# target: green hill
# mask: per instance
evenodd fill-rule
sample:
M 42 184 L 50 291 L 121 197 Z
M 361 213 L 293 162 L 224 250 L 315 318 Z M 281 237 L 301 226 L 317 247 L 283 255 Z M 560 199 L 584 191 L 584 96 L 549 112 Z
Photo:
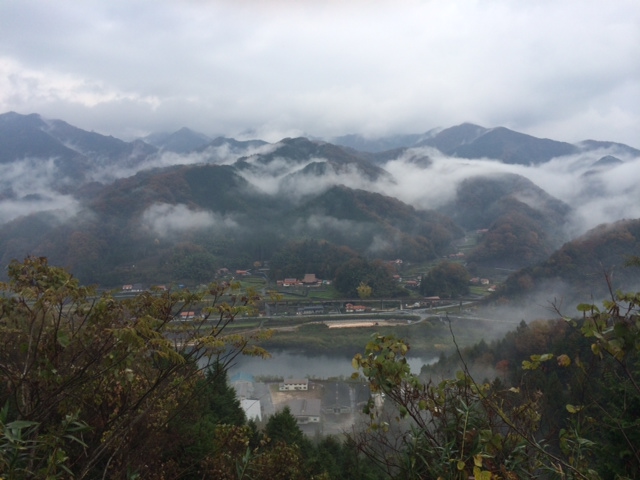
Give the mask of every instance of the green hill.
M 567 243 L 544 261 L 519 271 L 508 278 L 503 288 L 495 296 L 511 299 L 518 299 L 532 294 L 548 285 L 563 285 L 556 292 L 556 297 L 562 296 L 566 302 L 597 300 L 609 296 L 608 277 L 612 289 L 633 290 L 640 286 L 640 271 L 636 268 L 625 268 L 625 264 L 630 257 L 640 255 L 640 219 L 619 221 L 612 224 L 601 225 L 577 239 Z

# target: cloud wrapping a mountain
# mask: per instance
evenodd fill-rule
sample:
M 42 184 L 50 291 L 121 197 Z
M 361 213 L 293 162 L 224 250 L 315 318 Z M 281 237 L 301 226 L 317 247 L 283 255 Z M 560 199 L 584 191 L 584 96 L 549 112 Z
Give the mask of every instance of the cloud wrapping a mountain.
M 195 211 L 182 204 L 177 205 L 161 204 L 157 203 L 150 206 L 142 215 L 142 225 L 161 237 L 167 237 L 188 230 L 208 229 L 213 227 L 228 228 L 234 228 L 238 226 L 236 222 L 230 218 L 206 211 Z
M 62 178 L 58 175 L 59 169 L 53 159 L 26 159 L 6 164 L 0 164 L 0 225 L 14 219 L 34 213 L 46 211 L 54 213 L 59 220 L 67 220 L 77 213 L 80 207 L 80 203 L 73 195 L 61 193 L 61 187 L 72 185 L 72 179 Z

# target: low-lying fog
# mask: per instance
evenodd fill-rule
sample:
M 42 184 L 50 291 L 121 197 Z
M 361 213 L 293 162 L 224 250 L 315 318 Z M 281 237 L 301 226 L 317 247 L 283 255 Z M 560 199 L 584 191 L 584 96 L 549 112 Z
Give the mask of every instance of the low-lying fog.
M 614 147 L 570 156 L 557 157 L 546 163 L 530 166 L 512 165 L 489 159 L 464 159 L 446 156 L 434 149 L 426 147 L 410 149 L 398 157 L 381 165 L 391 175 L 375 181 L 369 180 L 354 168 L 348 167 L 338 173 L 329 169 L 323 177 L 312 175 L 304 176 L 300 171 L 309 163 L 327 161 L 321 158 L 314 158 L 305 163 L 284 158 L 278 158 L 266 164 L 255 161 L 259 155 L 275 151 L 279 144 L 269 144 L 237 152 L 222 146 L 204 152 L 187 154 L 163 153 L 134 166 L 99 168 L 89 173 L 90 179 L 105 184 L 117 179 L 133 175 L 140 170 L 175 165 L 204 163 L 231 164 L 244 155 L 254 168 L 240 172 L 246 179 L 265 193 L 276 195 L 286 194 L 292 200 L 310 192 L 318 193 L 337 184 L 368 190 L 395 197 L 419 209 L 435 209 L 453 200 L 462 181 L 475 176 L 504 172 L 522 175 L 550 194 L 571 206 L 574 212 L 567 226 L 568 237 L 574 237 L 600 224 L 612 222 L 624 218 L 640 218 L 640 158 L 633 158 Z M 73 212 L 80 206 L 72 196 L 60 193 L 61 181 L 53 161 L 34 161 L 29 159 L 0 166 L 0 224 L 20 216 L 40 211 L 59 211 Z M 601 166 L 593 165 L 607 154 L 623 160 L 620 164 Z M 182 228 L 190 228 L 192 224 L 183 222 Z M 431 162 L 417 162 L 426 156 Z M 295 173 L 295 182 L 290 180 Z
M 464 159 L 447 156 L 432 148 L 416 148 L 407 150 L 396 158 L 379 165 L 388 173 L 373 182 L 351 165 L 337 172 L 328 167 L 324 176 L 302 174 L 302 170 L 308 163 L 328 161 L 319 157 L 305 161 L 277 158 L 272 162 L 260 162 L 260 155 L 276 152 L 280 144 L 269 144 L 240 151 L 221 146 L 209 151 L 187 154 L 166 153 L 151 157 L 142 164 L 93 171 L 89 177 L 105 184 L 115 179 L 131 175 L 142 169 L 172 165 L 201 163 L 232 164 L 241 157 L 252 167 L 239 171 L 248 181 L 267 194 L 285 196 L 291 203 L 304 194 L 318 193 L 338 183 L 395 197 L 419 209 L 436 209 L 455 199 L 457 189 L 464 180 L 476 176 L 502 172 L 522 175 L 551 195 L 568 204 L 572 209 L 566 227 L 567 238 L 573 238 L 600 224 L 627 218 L 640 218 L 640 157 L 634 157 L 615 147 L 555 158 L 539 165 L 512 165 L 489 159 Z M 21 216 L 43 211 L 55 213 L 55 221 L 63 222 L 74 218 L 75 212 L 82 209 L 81 201 L 66 192 L 73 181 L 61 179 L 55 161 L 37 161 L 27 160 L 0 165 L 0 225 Z M 152 205 L 141 218 L 140 226 L 153 229 L 160 236 L 196 228 L 214 225 L 226 228 L 243 228 L 249 231 L 252 225 L 240 225 L 241 220 L 227 217 L 213 211 L 196 211 L 184 205 Z M 549 315 L 549 307 L 554 298 L 562 298 L 563 285 L 555 285 L 532 300 L 532 308 L 525 313 L 510 312 L 509 317 L 518 319 Z M 328 217 L 308 219 L 304 229 L 311 228 L 314 222 L 321 225 L 344 221 Z M 598 160 L 609 154 L 621 161 L 597 166 Z

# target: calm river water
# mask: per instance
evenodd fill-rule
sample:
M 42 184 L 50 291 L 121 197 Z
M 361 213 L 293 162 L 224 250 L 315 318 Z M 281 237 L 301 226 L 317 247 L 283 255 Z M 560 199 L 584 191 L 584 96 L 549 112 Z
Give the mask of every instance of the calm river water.
M 237 357 L 229 370 L 230 376 L 238 372 L 246 373 L 256 376 L 277 376 L 287 378 L 312 378 L 323 379 L 342 376 L 348 377 L 355 371 L 352 366 L 350 357 L 319 355 L 309 356 L 281 351 L 271 352 L 272 357 L 268 359 L 249 357 Z M 406 357 L 413 373 L 419 373 L 421 368 L 425 364 L 431 364 L 436 362 L 439 358 Z

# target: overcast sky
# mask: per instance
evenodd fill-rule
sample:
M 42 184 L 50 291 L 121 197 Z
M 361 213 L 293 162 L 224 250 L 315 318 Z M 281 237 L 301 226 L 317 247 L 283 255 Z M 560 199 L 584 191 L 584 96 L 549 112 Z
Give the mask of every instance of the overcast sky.
M 304 134 L 328 137 L 349 133 L 373 134 L 416 133 L 469 121 L 486 127 L 503 126 L 538 136 L 574 142 L 588 138 L 617 141 L 640 148 L 640 4 L 637 0 L 538 0 L 534 1 L 478 0 L 389 1 L 361 0 L 210 0 L 77 0 L 1 0 L 0 5 L 0 111 L 35 112 L 49 118 L 60 118 L 80 127 L 125 138 L 187 126 L 207 134 L 248 135 L 274 141 L 282 137 Z

